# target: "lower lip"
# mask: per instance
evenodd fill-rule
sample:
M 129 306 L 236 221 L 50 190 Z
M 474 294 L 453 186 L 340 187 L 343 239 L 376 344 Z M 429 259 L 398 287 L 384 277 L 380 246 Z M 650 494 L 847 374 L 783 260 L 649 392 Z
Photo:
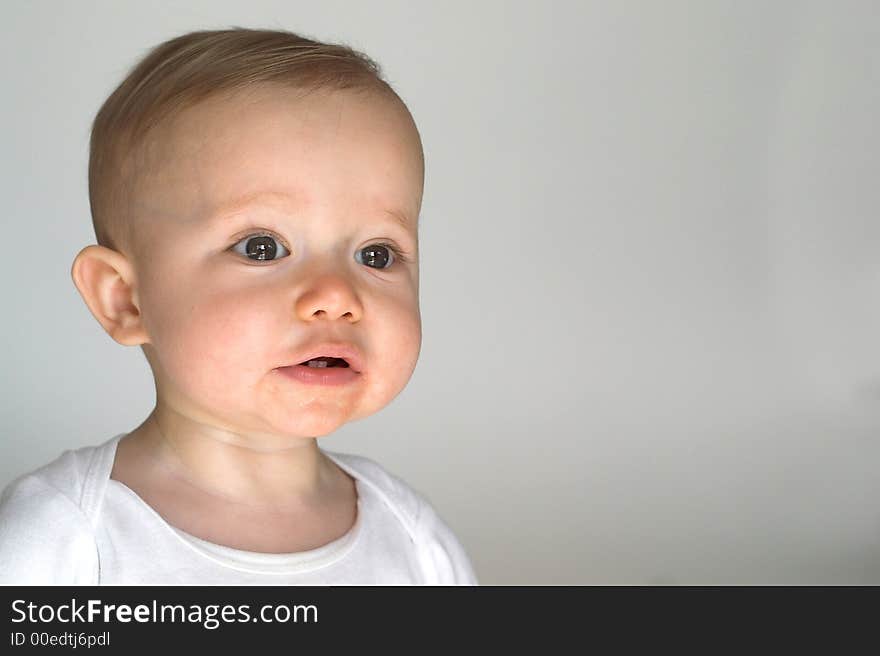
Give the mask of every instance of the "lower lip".
M 344 385 L 353 382 L 359 377 L 359 373 L 354 371 L 349 367 L 310 367 L 303 365 L 294 365 L 276 369 L 278 372 L 287 377 L 303 383 L 317 385 Z

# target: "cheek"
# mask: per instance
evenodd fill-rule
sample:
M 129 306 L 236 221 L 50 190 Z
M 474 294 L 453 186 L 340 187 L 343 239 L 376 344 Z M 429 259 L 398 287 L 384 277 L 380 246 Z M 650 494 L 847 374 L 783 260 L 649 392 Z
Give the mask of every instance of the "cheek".
M 418 310 L 408 312 L 402 315 L 397 325 L 399 329 L 395 330 L 393 351 L 397 352 L 401 360 L 401 364 L 405 366 L 406 370 L 410 373 L 415 366 L 421 346 L 421 322 Z
M 406 386 L 410 379 L 417 363 L 421 345 L 421 321 L 417 305 L 408 305 L 394 308 L 386 307 L 384 312 L 375 315 L 372 323 L 370 344 L 373 348 L 371 368 L 367 374 L 370 379 L 362 413 L 358 416 L 366 416 L 381 409 L 397 396 Z
M 220 400 L 226 403 L 230 397 L 234 399 L 243 397 L 236 391 L 243 386 L 250 386 L 274 366 L 269 349 L 279 338 L 273 325 L 273 314 L 260 300 L 250 296 L 224 294 L 197 298 L 181 298 L 175 303 L 166 303 L 157 318 L 155 334 L 150 336 L 166 373 L 183 391 L 194 398 Z
M 410 366 L 417 357 L 421 341 L 421 321 L 417 299 L 411 293 L 401 298 L 387 301 L 370 314 L 370 331 L 374 335 L 383 359 L 383 365 L 387 368 Z

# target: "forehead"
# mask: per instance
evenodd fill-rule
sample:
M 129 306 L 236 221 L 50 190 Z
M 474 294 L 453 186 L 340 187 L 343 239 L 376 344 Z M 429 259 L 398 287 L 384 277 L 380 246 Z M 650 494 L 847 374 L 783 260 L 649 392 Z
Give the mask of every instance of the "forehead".
M 408 110 L 394 98 L 348 91 L 320 91 L 307 95 L 276 87 L 261 87 L 245 93 L 227 94 L 202 102 L 182 112 L 164 128 L 154 143 L 144 192 L 137 195 L 155 211 L 157 204 L 193 220 L 209 218 L 250 205 L 328 207 L 346 205 L 356 212 L 358 207 L 373 206 L 394 212 L 414 222 L 421 203 L 424 167 L 420 138 Z

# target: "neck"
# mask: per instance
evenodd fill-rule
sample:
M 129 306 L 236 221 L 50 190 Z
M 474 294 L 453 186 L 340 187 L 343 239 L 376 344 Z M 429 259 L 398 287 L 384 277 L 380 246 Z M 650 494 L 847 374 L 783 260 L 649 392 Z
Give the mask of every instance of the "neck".
M 142 452 L 161 473 L 227 502 L 262 508 L 295 508 L 314 503 L 332 483 L 335 466 L 318 449 L 315 438 L 293 437 L 236 431 L 196 419 L 167 405 L 158 403 L 153 412 L 132 435 L 139 441 Z

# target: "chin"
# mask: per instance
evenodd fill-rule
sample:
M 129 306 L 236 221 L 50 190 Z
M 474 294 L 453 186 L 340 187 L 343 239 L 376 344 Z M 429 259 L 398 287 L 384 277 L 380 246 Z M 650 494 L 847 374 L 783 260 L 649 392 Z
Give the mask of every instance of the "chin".
M 337 417 L 331 420 L 325 418 L 323 419 L 317 419 L 310 421 L 298 421 L 295 426 L 292 426 L 284 432 L 294 435 L 317 438 L 331 434 L 347 422 L 339 421 Z

